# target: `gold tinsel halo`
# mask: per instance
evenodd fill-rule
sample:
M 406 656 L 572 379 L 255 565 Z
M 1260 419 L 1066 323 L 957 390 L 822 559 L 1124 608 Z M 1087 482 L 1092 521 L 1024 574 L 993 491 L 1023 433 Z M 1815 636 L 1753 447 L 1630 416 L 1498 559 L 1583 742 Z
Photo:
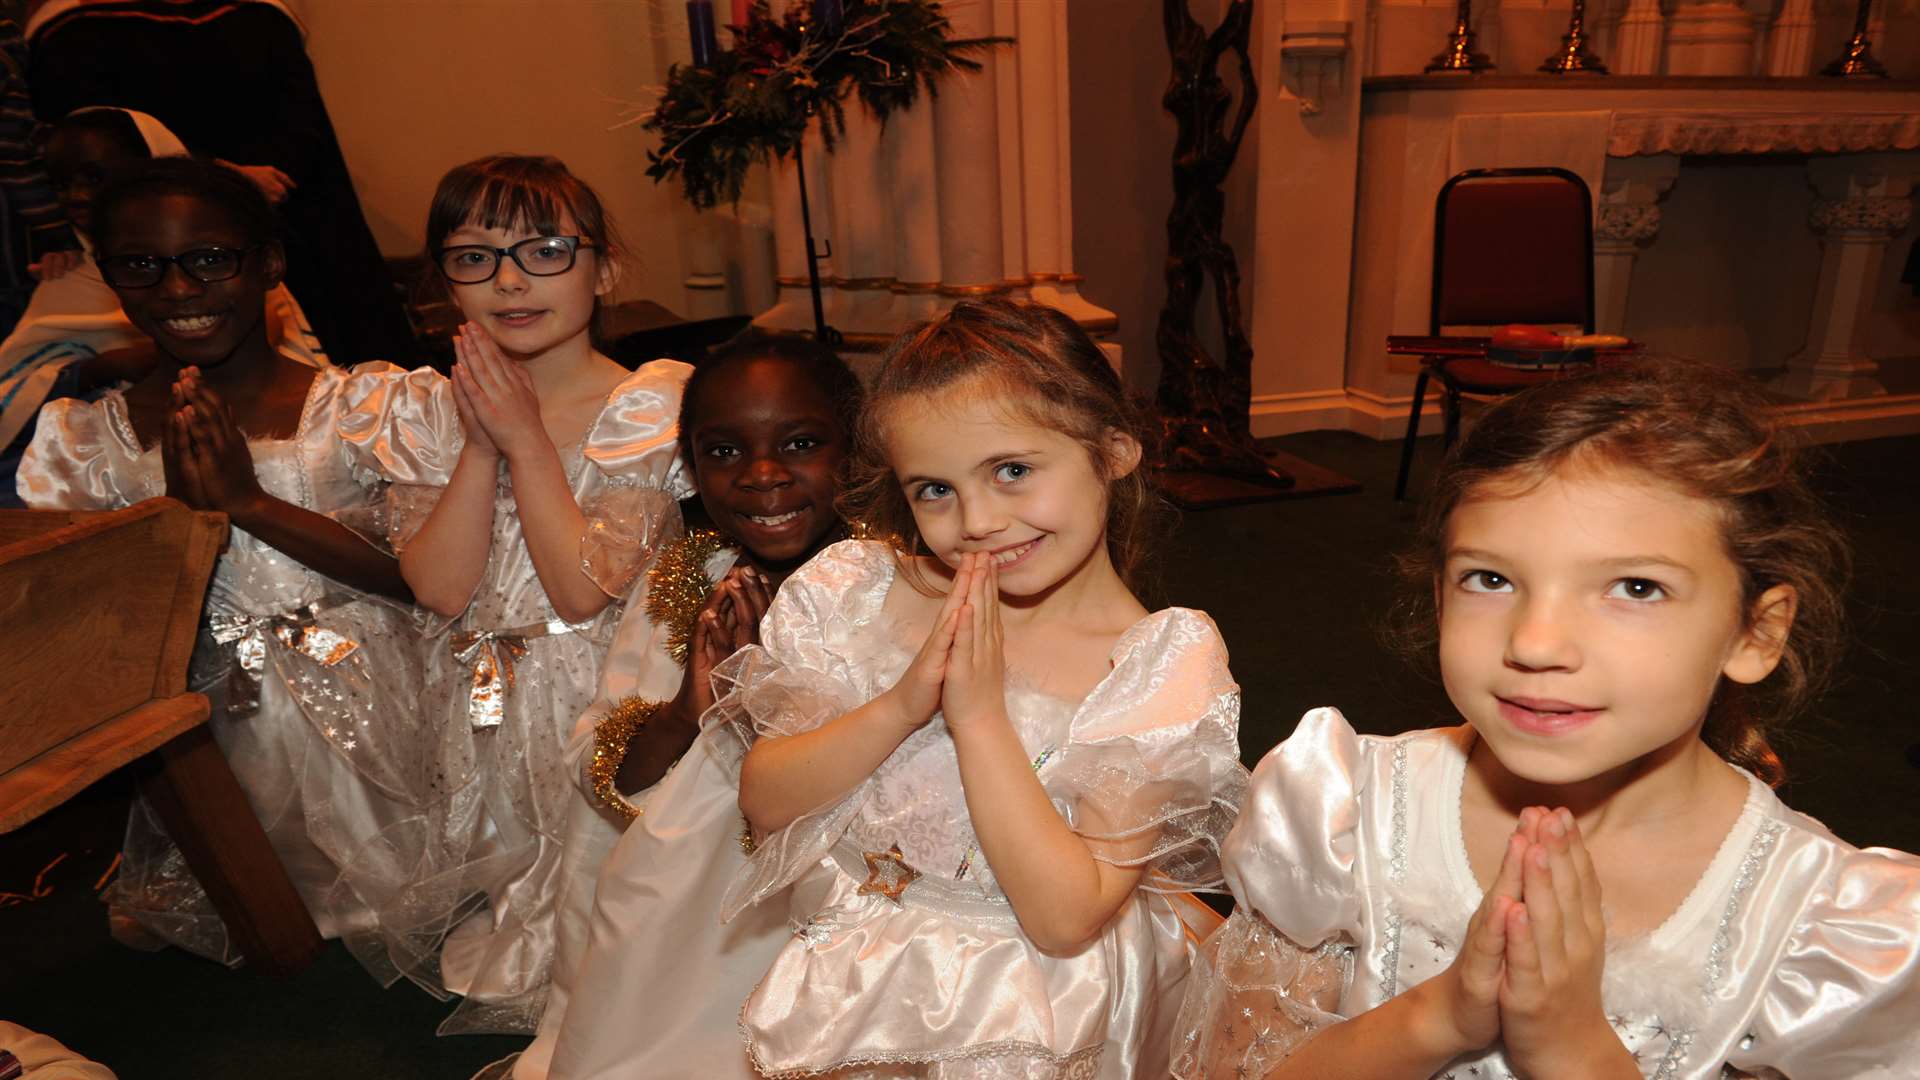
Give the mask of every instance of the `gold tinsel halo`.
M 695 622 L 710 596 L 715 584 L 706 571 L 706 564 L 716 553 L 736 546 L 724 534 L 711 529 L 697 529 L 672 542 L 661 551 L 648 571 L 649 588 L 644 610 L 652 623 L 665 625 L 669 628 L 668 653 L 676 663 L 686 667 Z

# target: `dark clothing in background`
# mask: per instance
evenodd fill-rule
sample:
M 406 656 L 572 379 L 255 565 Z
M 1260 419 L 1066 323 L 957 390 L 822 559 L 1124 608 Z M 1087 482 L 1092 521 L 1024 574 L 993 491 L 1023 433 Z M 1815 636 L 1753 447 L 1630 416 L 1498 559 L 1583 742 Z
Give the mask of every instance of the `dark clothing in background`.
M 35 284 L 26 267 L 51 251 L 77 249 L 78 243 L 53 192 L 39 149 L 32 140 L 34 124 L 27 83 L 28 54 L 19 26 L 10 19 L 0 18 L 0 121 L 0 230 L 0 303 L 0 339 L 10 332 L 24 309 Z
M 375 358 L 411 366 L 415 345 L 404 308 L 362 212 L 297 25 L 274 5 L 231 0 L 131 0 L 119 3 L 89 4 L 52 18 L 30 41 L 30 80 L 34 110 L 46 122 L 85 106 L 110 105 L 147 112 L 172 129 L 194 154 L 242 165 L 273 165 L 288 174 L 297 186 L 279 209 L 285 227 L 288 262 L 287 280 L 333 361 L 344 367 Z

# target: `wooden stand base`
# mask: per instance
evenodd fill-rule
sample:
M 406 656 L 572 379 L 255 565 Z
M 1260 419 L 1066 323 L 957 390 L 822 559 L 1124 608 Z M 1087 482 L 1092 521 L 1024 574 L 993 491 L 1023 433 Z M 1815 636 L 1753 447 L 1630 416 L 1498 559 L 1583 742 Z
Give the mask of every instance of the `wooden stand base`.
M 206 892 L 250 967 L 264 974 L 288 977 L 308 967 L 321 953 L 324 942 L 204 722 L 178 736 L 135 764 L 139 787 Z

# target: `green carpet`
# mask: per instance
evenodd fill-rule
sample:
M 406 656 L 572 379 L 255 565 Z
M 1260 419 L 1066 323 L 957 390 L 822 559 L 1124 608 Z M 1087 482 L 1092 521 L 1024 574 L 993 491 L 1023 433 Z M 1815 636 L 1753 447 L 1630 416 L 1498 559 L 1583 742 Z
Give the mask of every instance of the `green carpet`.
M 111 943 L 93 886 L 111 863 L 124 820 L 127 785 L 115 776 L 0 845 L 0 1016 L 55 1035 L 118 1070 L 124 1080 L 337 1080 L 341 1077 L 462 1078 L 525 1041 L 498 1037 L 435 1038 L 433 1030 L 450 1008 L 405 984 L 383 992 L 336 943 L 306 974 L 280 982 L 226 969 L 177 952 L 138 953 Z M 1338 704 L 1362 731 L 1388 733 L 1448 720 L 1441 690 L 1379 647 L 1373 628 L 1395 592 L 1387 555 L 1405 541 L 1413 510 L 1389 499 L 1398 445 L 1341 433 L 1312 433 L 1275 441 L 1279 449 L 1361 481 L 1361 493 L 1187 514 L 1160 567 L 1162 600 L 1207 610 L 1217 619 L 1233 652 L 1233 668 L 1246 693 L 1241 739 L 1249 763 L 1289 732 L 1303 710 Z M 1782 752 L 1794 777 L 1786 798 L 1854 843 L 1920 849 L 1920 774 L 1908 755 L 1920 734 L 1913 702 L 1920 693 L 1920 578 L 1920 486 L 1913 483 L 1920 437 L 1835 446 L 1820 473 L 1858 544 L 1859 573 L 1853 593 L 1855 643 L 1837 686 Z M 1431 476 L 1438 447 L 1424 439 L 1415 484 Z

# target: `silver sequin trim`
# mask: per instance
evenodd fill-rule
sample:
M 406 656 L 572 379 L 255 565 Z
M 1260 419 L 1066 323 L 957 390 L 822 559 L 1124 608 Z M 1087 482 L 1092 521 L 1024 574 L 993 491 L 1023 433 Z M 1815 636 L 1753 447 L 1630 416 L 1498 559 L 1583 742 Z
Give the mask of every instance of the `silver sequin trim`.
M 806 1067 L 771 1072 L 753 1042 L 751 1033 L 742 1019 L 739 1027 L 754 1068 L 770 1080 L 798 1080 L 847 1072 L 858 1075 L 856 1070 L 889 1066 L 933 1065 L 942 1062 L 971 1061 L 1003 1061 L 1017 1075 L 1033 1075 L 1033 1067 L 1040 1066 L 1055 1080 L 1096 1080 L 1103 1049 L 1101 1045 L 1088 1046 L 1058 1057 L 1039 1045 L 1019 1040 L 1009 1040 L 949 1050 L 918 1053 L 880 1053 L 856 1056 L 816 1068 Z
M 1743 857 L 1709 948 L 1702 983 L 1702 997 L 1710 1005 L 1721 982 L 1725 978 L 1733 928 L 1739 916 L 1744 897 L 1758 879 L 1762 866 L 1785 828 L 1780 822 L 1769 820 L 1761 824 Z M 1672 1080 L 1689 1051 L 1694 1035 L 1692 1030 L 1684 1029 L 1674 1032 L 1665 1054 L 1648 1080 Z
M 1780 822 L 1769 820 L 1761 825 L 1743 858 L 1709 950 L 1705 976 L 1702 988 L 1703 997 L 1711 1001 L 1726 973 L 1727 954 L 1731 947 L 1732 930 L 1738 917 L 1744 897 L 1758 877 L 1762 866 L 1784 829 Z
M 1392 761 L 1391 798 L 1392 803 L 1389 872 L 1390 877 L 1396 884 L 1403 881 L 1408 867 L 1407 850 L 1407 771 L 1409 742 L 1403 739 L 1395 743 Z M 1383 906 L 1385 911 L 1386 947 L 1383 955 L 1379 1002 L 1383 1003 L 1397 995 L 1398 978 L 1404 922 L 1400 914 L 1393 910 L 1390 898 Z

